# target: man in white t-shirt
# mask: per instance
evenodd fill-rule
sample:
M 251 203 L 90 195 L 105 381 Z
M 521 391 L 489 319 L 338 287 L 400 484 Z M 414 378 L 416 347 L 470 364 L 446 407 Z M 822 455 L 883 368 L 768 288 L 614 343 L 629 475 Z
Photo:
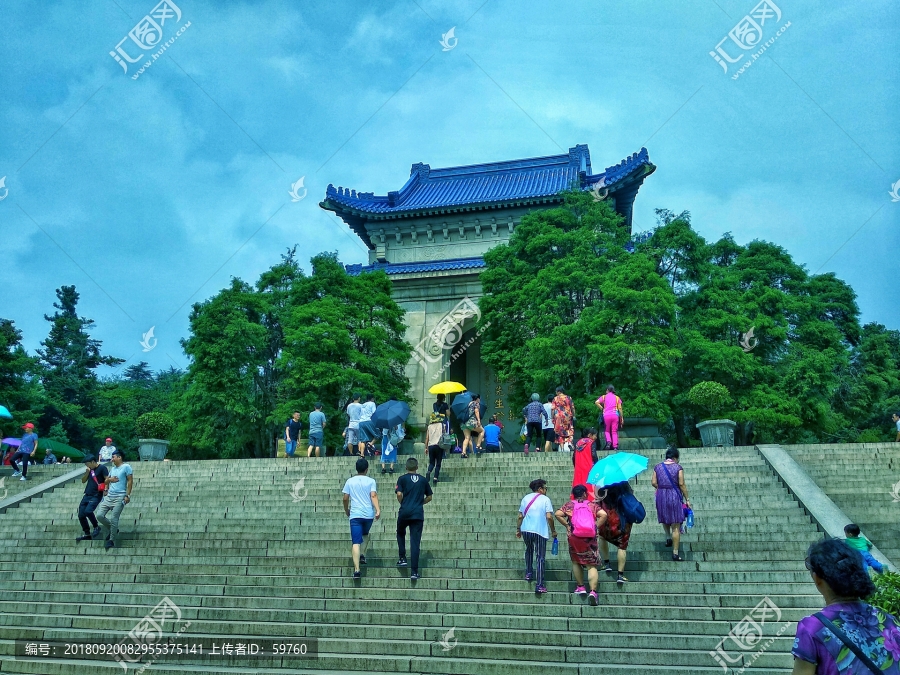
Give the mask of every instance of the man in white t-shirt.
M 359 425 L 363 407 L 360 401 L 361 394 L 353 393 L 351 402 L 347 407 L 347 412 L 349 420 L 346 430 L 346 445 L 345 455 L 352 455 L 358 453 L 359 437 Z
M 525 581 L 536 581 L 535 593 L 540 594 L 548 593 L 544 583 L 544 569 L 547 543 L 551 529 L 555 540 L 557 536 L 552 504 L 547 495 L 547 482 L 543 479 L 536 479 L 530 483 L 531 493 L 523 498 L 519 509 L 516 536 L 523 539 L 526 545 L 525 556 L 526 569 Z M 536 556 L 536 571 L 533 564 Z
M 342 490 L 344 511 L 349 518 L 352 547 L 351 551 L 354 565 L 353 579 L 361 579 L 360 564 L 366 564 L 365 553 L 368 546 L 370 529 L 374 521 L 380 518 L 380 509 L 378 501 L 376 481 L 366 475 L 369 467 L 368 461 L 364 458 L 359 458 L 356 462 L 357 475 L 352 477 L 347 480 Z
M 547 413 L 547 417 L 542 417 L 542 428 L 544 439 L 544 452 L 548 452 L 550 451 L 555 440 L 555 431 L 553 421 L 553 414 L 554 412 L 552 406 L 553 395 L 549 395 L 546 402 L 542 405 Z
M 366 402 L 361 406 L 358 431 L 358 452 L 361 457 L 365 457 L 365 447 L 367 443 L 372 443 L 380 435 L 372 421 L 372 417 L 376 410 L 377 406 L 374 399 L 374 394 L 370 393 L 366 395 Z
M 113 444 L 112 438 L 105 438 L 105 445 L 100 448 L 98 454 L 99 462 L 103 464 L 108 464 L 112 459 L 112 455 L 116 448 Z

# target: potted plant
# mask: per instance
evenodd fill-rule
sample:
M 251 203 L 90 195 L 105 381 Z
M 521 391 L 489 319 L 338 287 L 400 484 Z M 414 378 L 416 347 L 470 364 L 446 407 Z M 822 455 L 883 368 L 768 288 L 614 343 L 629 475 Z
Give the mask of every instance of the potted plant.
M 700 433 L 704 447 L 734 447 L 734 431 L 736 427 L 736 422 L 726 419 L 716 419 L 732 402 L 732 398 L 727 388 L 718 382 L 710 381 L 704 381 L 693 386 L 688 393 L 688 400 L 691 404 L 707 413 L 710 418 L 700 422 L 696 426 Z
M 138 417 L 136 424 L 139 440 L 139 456 L 141 461 L 162 461 L 166 456 L 169 443 L 168 439 L 175 427 L 175 422 L 169 415 L 159 412 L 147 412 Z

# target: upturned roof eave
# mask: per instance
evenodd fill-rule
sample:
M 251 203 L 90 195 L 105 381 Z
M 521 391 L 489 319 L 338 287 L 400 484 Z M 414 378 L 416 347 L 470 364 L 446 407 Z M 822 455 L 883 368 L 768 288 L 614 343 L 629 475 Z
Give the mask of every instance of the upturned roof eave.
M 396 210 L 384 213 L 365 210 L 350 206 L 328 199 L 320 203 L 321 208 L 332 211 L 339 215 L 346 215 L 371 221 L 383 221 L 401 218 L 427 217 L 445 214 L 526 206 L 542 203 L 561 202 L 562 196 L 558 193 L 551 195 L 495 201 L 491 201 L 426 208 L 421 208 L 406 210 Z

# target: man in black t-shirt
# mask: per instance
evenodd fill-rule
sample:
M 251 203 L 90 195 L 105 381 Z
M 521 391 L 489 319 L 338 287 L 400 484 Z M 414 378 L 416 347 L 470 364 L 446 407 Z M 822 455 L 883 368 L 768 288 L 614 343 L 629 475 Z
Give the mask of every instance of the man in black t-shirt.
M 285 445 L 287 457 L 294 457 L 302 426 L 299 412 L 295 411 L 290 419 L 288 419 L 285 425 Z
M 84 495 L 78 509 L 78 516 L 84 535 L 76 538 L 77 542 L 100 537 L 100 529 L 94 513 L 95 510 L 102 500 L 104 493 L 102 487 L 108 475 L 108 469 L 99 463 L 93 455 L 88 455 L 83 459 L 86 470 L 81 480 L 85 485 Z M 89 528 L 89 520 L 94 528 L 93 533 Z
M 431 502 L 433 493 L 428 481 L 417 473 L 418 463 L 416 457 L 410 457 L 406 463 L 407 474 L 402 475 L 398 480 L 395 489 L 400 508 L 398 512 L 397 529 L 397 537 L 399 552 L 398 567 L 404 567 L 408 565 L 406 558 L 406 530 L 409 526 L 411 549 L 411 568 L 410 581 L 416 581 L 419 577 L 418 565 L 420 545 L 424 522 L 424 504 Z

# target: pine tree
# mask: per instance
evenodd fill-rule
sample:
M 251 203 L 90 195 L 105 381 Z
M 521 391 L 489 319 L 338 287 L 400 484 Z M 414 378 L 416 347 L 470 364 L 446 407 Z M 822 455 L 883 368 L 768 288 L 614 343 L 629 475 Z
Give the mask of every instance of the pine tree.
M 47 428 L 60 421 L 71 442 L 82 447 L 93 445 L 96 441 L 88 418 L 93 417 L 98 380 L 95 370 L 102 365 L 113 366 L 123 363 L 123 359 L 101 355 L 101 341 L 90 337 L 89 332 L 94 326 L 94 320 L 81 317 L 77 314 L 77 304 L 80 297 L 74 286 L 63 286 L 56 291 L 58 301 L 53 305 L 57 311 L 51 316 L 45 315 L 45 319 L 51 323 L 49 335 L 42 343 L 43 349 L 37 349 L 43 368 L 42 380 L 48 401 L 48 415 L 42 421 L 42 428 Z

